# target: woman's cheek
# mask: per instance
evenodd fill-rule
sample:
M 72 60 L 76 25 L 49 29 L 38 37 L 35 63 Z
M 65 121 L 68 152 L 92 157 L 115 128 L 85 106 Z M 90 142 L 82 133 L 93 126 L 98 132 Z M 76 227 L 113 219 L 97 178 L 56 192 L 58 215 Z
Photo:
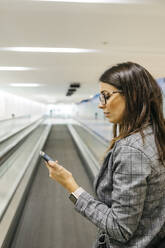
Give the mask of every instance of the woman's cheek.
M 112 99 L 114 100 L 109 103 L 109 107 L 110 109 L 114 109 L 114 110 L 118 107 L 120 103 L 119 99 Z

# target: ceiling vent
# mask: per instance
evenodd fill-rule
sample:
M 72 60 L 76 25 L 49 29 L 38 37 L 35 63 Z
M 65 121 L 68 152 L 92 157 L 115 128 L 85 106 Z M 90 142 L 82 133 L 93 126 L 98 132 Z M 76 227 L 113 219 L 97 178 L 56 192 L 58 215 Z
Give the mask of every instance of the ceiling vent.
M 68 93 L 67 91 L 66 96 L 71 96 L 73 94 L 69 92 Z
M 70 87 L 67 92 L 66 95 L 67 96 L 71 96 L 79 87 L 80 89 L 80 83 L 72 83 L 68 86 Z
M 77 90 L 75 88 L 71 88 L 67 90 L 71 92 L 73 92 Z
M 70 87 L 73 88 L 80 88 L 80 83 L 74 83 L 70 84 Z

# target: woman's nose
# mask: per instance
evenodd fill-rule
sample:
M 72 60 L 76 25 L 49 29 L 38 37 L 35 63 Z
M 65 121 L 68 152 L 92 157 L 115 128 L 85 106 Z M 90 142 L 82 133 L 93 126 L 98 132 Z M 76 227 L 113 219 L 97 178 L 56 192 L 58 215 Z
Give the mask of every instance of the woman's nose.
M 99 103 L 98 108 L 102 109 L 103 107 L 104 109 L 104 105 L 100 104 L 102 103 Z

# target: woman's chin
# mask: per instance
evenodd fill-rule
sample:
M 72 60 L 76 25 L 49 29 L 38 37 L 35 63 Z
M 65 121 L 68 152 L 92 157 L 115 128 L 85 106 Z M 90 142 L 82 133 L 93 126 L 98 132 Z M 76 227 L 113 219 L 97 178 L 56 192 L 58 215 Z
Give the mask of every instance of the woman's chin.
M 117 122 L 111 118 L 107 118 L 110 123 L 116 124 Z
M 112 123 L 114 123 L 112 119 L 110 118 L 108 118 L 108 121 Z

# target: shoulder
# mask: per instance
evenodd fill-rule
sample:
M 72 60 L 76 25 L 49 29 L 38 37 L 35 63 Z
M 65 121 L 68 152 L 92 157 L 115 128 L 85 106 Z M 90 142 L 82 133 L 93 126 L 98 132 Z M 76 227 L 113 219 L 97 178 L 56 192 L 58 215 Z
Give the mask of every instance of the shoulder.
M 116 151 L 120 151 L 124 146 L 126 150 L 134 152 L 135 150 L 141 153 L 142 153 L 148 158 L 152 160 L 153 159 L 157 159 L 158 154 L 157 153 L 157 148 L 155 143 L 155 139 L 152 127 L 152 125 L 149 125 L 149 126 L 144 129 L 143 128 L 144 138 L 144 145 L 143 142 L 142 137 L 140 131 L 122 139 L 116 142 L 114 149 L 114 153 Z

